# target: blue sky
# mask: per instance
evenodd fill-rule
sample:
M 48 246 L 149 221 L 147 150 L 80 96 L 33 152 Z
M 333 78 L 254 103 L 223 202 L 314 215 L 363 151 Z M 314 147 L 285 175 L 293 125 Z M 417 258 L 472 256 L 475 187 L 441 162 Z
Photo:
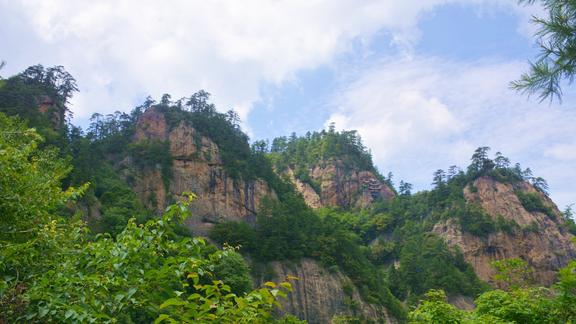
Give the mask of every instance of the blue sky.
M 76 77 L 81 91 L 74 99 L 72 108 L 76 124 L 85 125 L 92 112 L 108 113 L 118 110 L 128 111 L 148 94 L 158 97 L 163 93 L 171 93 L 175 97 L 186 96 L 202 88 L 212 93 L 214 101 L 221 110 L 236 109 L 244 119 L 244 127 L 253 139 L 263 139 L 324 128 L 333 121 L 339 129 L 357 129 L 372 152 L 378 168 L 384 173 L 393 172 L 396 178 L 413 183 L 417 189 L 428 189 L 434 170 L 454 164 L 465 166 L 476 146 L 490 146 L 548 180 L 552 196 L 561 208 L 576 201 L 576 94 L 572 88 L 565 88 L 564 104 L 540 102 L 508 89 L 508 84 L 526 70 L 527 62 L 537 54 L 532 35 L 535 30 L 529 17 L 543 14 L 540 8 L 518 6 L 514 0 L 329 0 L 283 1 L 257 0 L 173 1 L 166 4 L 151 0 L 81 1 L 0 0 L 0 58 L 9 63 L 1 73 L 5 77 L 34 64 L 63 65 Z

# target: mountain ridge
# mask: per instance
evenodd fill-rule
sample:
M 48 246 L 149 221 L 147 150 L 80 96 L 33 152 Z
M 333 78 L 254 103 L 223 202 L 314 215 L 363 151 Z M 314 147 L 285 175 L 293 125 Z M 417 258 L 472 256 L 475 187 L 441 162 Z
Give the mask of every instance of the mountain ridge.
M 0 112 L 20 116 L 33 124 L 38 123 L 48 139 L 46 146 L 59 147 L 61 156 L 71 156 L 74 168 L 64 186 L 93 183 L 78 204 L 59 212 L 70 219 L 78 211 L 94 230 L 114 237 L 136 213 L 138 224 L 155 218 L 171 204 L 187 197 L 187 192 L 194 192 L 197 198 L 189 207 L 193 215 L 183 227 L 175 229 L 177 236 L 201 235 L 222 246 L 235 245 L 252 265 L 254 282 L 263 283 L 269 279 L 295 274 L 305 278 L 286 302 L 291 312 L 310 322 L 325 322 L 341 316 L 365 320 L 403 322 L 406 317 L 406 305 L 415 305 L 429 289 L 444 289 L 452 300 L 470 299 L 498 284 L 491 262 L 519 257 L 535 269 L 534 282 L 548 287 L 556 280 L 557 272 L 576 256 L 571 240 L 576 230 L 574 222 L 561 212 L 546 194 L 547 186 L 544 180 L 515 165 L 498 152 L 493 160 L 488 157 L 488 147 L 476 149 L 466 172 L 454 167 L 434 172 L 434 189 L 411 194 L 410 184 L 402 182 L 397 191 L 391 183 L 391 176 L 383 177 L 374 166 L 370 154 L 355 131 L 336 132 L 334 127 L 300 137 L 295 135 L 273 139 L 271 147 L 264 141 L 255 141 L 251 146 L 234 112 L 221 113 L 208 101 L 209 95 L 203 91 L 174 102 L 166 94 L 157 105 L 150 99 L 129 114 L 94 115 L 87 133 L 69 124 L 53 123 L 52 110 L 36 103 L 47 94 L 40 86 L 16 105 L 12 99 L 25 84 L 7 79 L 8 88 L 0 88 Z M 62 117 L 66 115 L 64 98 L 52 101 Z M 317 287 L 331 287 L 328 295 Z M 313 303 L 314 298 L 326 303 Z

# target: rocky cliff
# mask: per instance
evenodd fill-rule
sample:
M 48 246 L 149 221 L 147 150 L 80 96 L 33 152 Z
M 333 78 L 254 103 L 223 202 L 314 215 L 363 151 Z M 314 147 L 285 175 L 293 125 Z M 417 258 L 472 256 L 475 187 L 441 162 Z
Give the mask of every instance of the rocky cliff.
M 170 129 L 163 113 L 153 107 L 146 110 L 138 120 L 134 137 L 135 143 L 147 140 L 168 141 L 171 160 L 171 178 L 169 182 L 164 181 L 160 167 L 148 168 L 139 171 L 133 184 L 133 189 L 142 201 L 150 207 L 155 207 L 160 212 L 169 204 L 171 199 L 177 199 L 185 192 L 192 192 L 198 195 L 192 206 L 192 217 L 189 221 L 190 228 L 197 234 L 206 235 L 213 223 L 223 220 L 241 220 L 252 222 L 262 197 L 269 195 L 274 198 L 275 194 L 263 180 L 246 181 L 232 178 L 226 173 L 221 160 L 218 146 L 208 138 L 203 136 L 196 131 L 193 126 L 183 122 L 174 128 Z M 132 161 L 128 160 L 124 162 L 130 165 Z
M 304 182 L 296 178 L 292 169 L 288 169 L 287 174 L 306 201 L 311 208 L 330 207 L 353 208 L 367 208 L 375 199 L 392 199 L 395 195 L 394 191 L 385 183 L 379 180 L 377 176 L 371 171 L 361 170 L 348 166 L 340 160 L 332 159 L 327 161 L 323 161 L 317 164 L 308 170 L 312 183 L 318 184 L 314 187 L 308 182 Z
M 138 118 L 133 140 L 135 144 L 152 140 L 168 142 L 171 161 L 171 174 L 170 181 L 165 181 L 160 165 L 139 169 L 130 157 L 123 161 L 126 169 L 136 173 L 133 177 L 132 186 L 139 198 L 150 207 L 156 208 L 159 212 L 185 192 L 192 192 L 198 195 L 192 206 L 192 217 L 189 221 L 190 228 L 197 234 L 206 235 L 214 223 L 226 220 L 253 222 L 259 207 L 260 199 L 267 195 L 275 197 L 274 193 L 263 180 L 247 181 L 235 179 L 228 176 L 222 163 L 219 147 L 210 139 L 197 132 L 194 127 L 183 122 L 177 126 L 170 128 L 163 113 L 152 106 Z M 275 280 L 280 281 L 291 275 L 299 278 L 293 284 L 294 290 L 283 303 L 282 313 L 289 313 L 313 323 L 330 323 L 334 316 L 354 316 L 380 322 L 394 322 L 384 308 L 363 302 L 358 292 L 349 278 L 338 271 L 329 272 L 312 260 L 304 259 L 297 265 L 290 266 L 281 262 L 273 262 L 271 266 L 277 276 Z M 318 196 L 318 202 L 313 207 L 322 207 L 320 198 L 325 206 L 366 206 L 377 197 L 393 197 L 393 192 L 381 184 L 371 172 L 362 172 L 346 170 L 338 162 L 313 169 L 312 175 L 322 184 L 323 194 Z M 314 198 L 307 193 L 305 185 L 292 177 L 308 202 L 312 202 Z M 373 182 L 377 182 L 378 187 L 375 191 Z
M 273 262 L 272 267 L 276 276 L 274 280 L 281 281 L 290 275 L 299 279 L 291 282 L 294 291 L 289 294 L 287 299 L 281 301 L 281 313 L 290 313 L 310 323 L 331 323 L 336 316 L 351 316 L 366 321 L 381 323 L 396 323 L 395 319 L 389 315 L 384 307 L 374 305 L 363 302 L 358 292 L 349 278 L 339 271 L 330 271 L 324 268 L 315 261 L 310 259 L 302 259 L 299 264 L 290 264 L 279 262 Z M 256 280 L 261 283 L 265 281 L 261 277 Z
M 464 190 L 464 195 L 467 203 L 478 203 L 492 219 L 503 218 L 507 221 L 519 225 L 510 232 L 496 231 L 483 238 L 462 232 L 456 221 L 452 219 L 436 225 L 433 231 L 441 236 L 450 246 L 459 248 L 463 253 L 466 259 L 473 267 L 479 278 L 491 283 L 493 272 L 490 261 L 519 257 L 528 262 L 535 269 L 534 276 L 537 283 L 550 286 L 555 280 L 557 270 L 567 264 L 571 259 L 576 258 L 576 250 L 571 241 L 572 235 L 564 230 L 562 226 L 563 220 L 557 207 L 547 196 L 536 190 L 533 186 L 526 182 L 511 184 L 500 183 L 489 177 L 482 177 L 475 180 L 471 186 L 467 186 Z M 531 194 L 538 198 L 549 211 L 545 213 L 540 211 L 527 211 L 518 196 L 518 192 Z

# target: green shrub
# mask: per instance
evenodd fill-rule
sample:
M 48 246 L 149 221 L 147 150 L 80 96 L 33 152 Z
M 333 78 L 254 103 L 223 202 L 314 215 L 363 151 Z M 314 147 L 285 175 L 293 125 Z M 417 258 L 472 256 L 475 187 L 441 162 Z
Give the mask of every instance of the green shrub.
M 515 192 L 523 207 L 529 212 L 539 212 L 543 213 L 553 220 L 556 220 L 557 217 L 551 207 L 546 206 L 538 193 L 527 192 L 518 190 Z
M 458 218 L 462 231 L 481 237 L 485 237 L 492 233 L 496 231 L 497 227 L 496 225 L 489 215 L 484 211 L 480 205 L 474 204 L 468 204 L 463 207 L 456 208 L 454 211 L 455 216 Z
M 129 145 L 129 152 L 132 157 L 135 164 L 142 169 L 154 169 L 158 166 L 161 171 L 162 177 L 166 190 L 168 189 L 170 181 L 172 178 L 172 157 L 170 151 L 170 146 L 168 141 L 163 141 L 155 139 L 151 139 L 149 140 L 143 140 Z

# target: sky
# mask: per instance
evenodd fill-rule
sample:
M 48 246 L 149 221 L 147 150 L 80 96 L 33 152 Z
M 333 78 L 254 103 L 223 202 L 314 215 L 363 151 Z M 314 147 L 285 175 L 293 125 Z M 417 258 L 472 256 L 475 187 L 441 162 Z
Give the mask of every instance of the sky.
M 413 184 L 416 190 L 429 190 L 433 171 L 455 165 L 466 167 L 475 147 L 488 146 L 548 180 L 552 197 L 562 209 L 576 200 L 576 88 L 564 87 L 564 102 L 542 102 L 510 89 L 509 84 L 527 70 L 528 62 L 538 54 L 533 35 L 537 28 L 530 21 L 533 15 L 542 16 L 545 12 L 537 6 L 519 6 L 515 0 L 182 0 L 161 1 L 146 0 L 0 0 L 0 59 L 8 63 L 0 73 L 5 78 L 37 63 L 46 66 L 63 65 L 76 79 L 80 89 L 71 102 L 75 125 L 86 126 L 92 113 L 128 112 L 150 95 L 157 98 L 166 92 L 177 98 L 190 95 L 200 89 L 208 90 L 219 110 L 236 109 L 243 121 L 243 128 L 254 140 L 319 130 L 334 122 L 337 129 L 357 129 L 382 174 L 392 173 L 397 184 L 401 179 Z

